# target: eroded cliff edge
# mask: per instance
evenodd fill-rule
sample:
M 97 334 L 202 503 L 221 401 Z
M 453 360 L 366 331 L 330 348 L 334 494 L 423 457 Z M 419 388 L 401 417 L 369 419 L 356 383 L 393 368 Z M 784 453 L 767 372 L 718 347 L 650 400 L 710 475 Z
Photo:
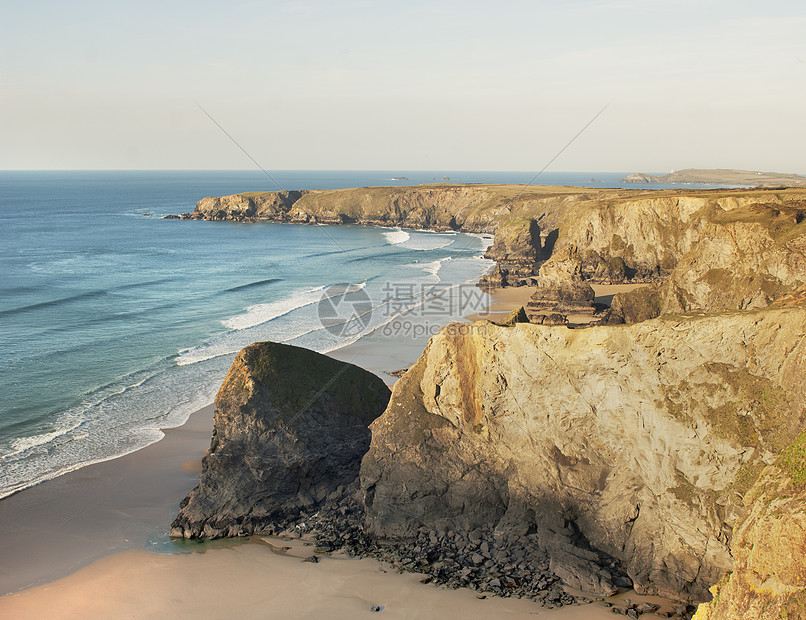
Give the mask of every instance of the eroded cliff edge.
M 735 526 L 731 547 L 735 563 L 734 570 L 711 589 L 714 599 L 708 604 L 701 605 L 696 615 L 696 620 L 732 620 L 736 618 L 754 618 L 760 620 L 794 619 L 806 617 L 806 510 L 806 433 L 802 433 L 781 455 L 774 464 L 766 468 L 745 499 L 746 512 Z
M 732 568 L 729 544 L 732 528 L 743 511 L 743 496 L 763 466 L 772 462 L 804 427 L 804 388 L 801 379 L 806 368 L 806 309 L 790 309 L 695 318 L 681 317 L 657 319 L 630 326 L 574 330 L 519 324 L 507 328 L 484 322 L 444 330 L 432 339 L 418 363 L 395 385 L 388 410 L 371 425 L 372 443 L 360 469 L 369 529 L 374 535 L 405 538 L 415 535 L 418 528 L 492 528 L 520 533 L 536 532 L 544 549 L 557 550 L 555 567 L 563 564 L 579 533 L 594 547 L 622 561 L 638 590 L 697 601 L 707 598 L 707 589 Z

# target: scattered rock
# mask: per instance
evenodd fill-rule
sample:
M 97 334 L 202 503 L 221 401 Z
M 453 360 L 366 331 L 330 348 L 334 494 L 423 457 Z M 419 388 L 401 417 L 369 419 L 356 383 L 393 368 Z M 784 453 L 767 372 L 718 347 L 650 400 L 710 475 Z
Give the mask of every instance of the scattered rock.
M 504 326 L 510 326 L 514 325 L 518 323 L 526 323 L 530 322 L 525 310 L 523 306 L 519 306 L 519 307 L 511 311 L 504 320 L 497 324 Z

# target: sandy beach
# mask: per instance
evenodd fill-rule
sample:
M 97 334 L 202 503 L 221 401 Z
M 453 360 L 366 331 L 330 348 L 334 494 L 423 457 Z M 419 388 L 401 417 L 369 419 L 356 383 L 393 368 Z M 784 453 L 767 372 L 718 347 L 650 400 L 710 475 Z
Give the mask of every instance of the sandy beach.
M 428 618 L 460 614 L 466 618 L 536 616 L 579 620 L 612 617 L 608 609 L 598 604 L 550 610 L 530 601 L 489 597 L 483 600 L 470 590 L 447 590 L 421 584 L 416 574 L 398 574 L 375 560 L 324 556 L 318 564 L 301 561 L 313 552 L 300 540 L 229 540 L 203 544 L 171 541 L 166 534 L 183 496 L 197 484 L 201 458 L 210 443 L 213 409 L 211 405 L 193 414 L 184 426 L 166 431 L 164 439 L 140 451 L 63 475 L 0 501 L 0 549 L 4 558 L 0 575 L 0 616 L 26 618 L 47 616 L 56 618 L 149 617 L 356 617 L 370 613 L 373 605 L 382 606 L 384 617 Z M 370 369 L 390 384 L 396 380 L 389 372 L 410 366 L 421 353 L 423 342 L 406 334 L 391 335 L 378 333 L 331 353 L 333 357 Z M 496 290 L 485 313 L 467 319 L 495 318 L 526 302 L 533 290 L 526 288 Z M 608 288 L 597 290 L 597 296 L 616 293 Z M 633 602 L 650 598 L 632 595 Z
M 415 573 L 397 573 L 387 565 L 371 559 L 351 559 L 338 554 L 320 555 L 317 563 L 305 562 L 314 552 L 303 540 L 254 537 L 247 542 L 207 543 L 207 551 L 176 554 L 162 554 L 133 551 L 113 555 L 56 582 L 0 598 L 0 616 L 20 618 L 50 617 L 64 619 L 103 618 L 284 618 L 344 618 L 369 617 L 380 612 L 384 618 L 543 618 L 554 620 L 603 620 L 613 615 L 604 601 L 555 609 L 544 608 L 528 600 L 485 597 L 465 588 L 453 590 L 422 584 L 423 575 Z M 663 612 L 672 608 L 666 600 L 634 595 L 629 599 L 634 603 L 646 601 L 662 605 Z M 626 593 L 606 601 L 615 605 L 624 604 Z

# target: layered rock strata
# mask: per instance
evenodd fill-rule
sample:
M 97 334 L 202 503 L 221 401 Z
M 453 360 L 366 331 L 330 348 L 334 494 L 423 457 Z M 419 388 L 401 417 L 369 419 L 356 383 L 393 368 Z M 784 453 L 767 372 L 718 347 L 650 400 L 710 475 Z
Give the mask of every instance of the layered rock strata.
M 708 597 L 707 589 L 732 567 L 729 545 L 732 528 L 744 510 L 742 498 L 755 477 L 804 428 L 804 386 L 800 378 L 806 368 L 806 309 L 791 309 L 696 318 L 657 319 L 630 326 L 566 330 L 519 323 L 507 328 L 479 321 L 462 330 L 444 330 L 432 339 L 418 363 L 395 385 L 388 410 L 372 424 L 372 442 L 360 470 L 370 534 L 406 540 L 421 529 L 488 529 L 519 536 L 535 532 L 552 557 L 554 572 L 567 572 L 605 592 L 611 585 L 593 553 L 604 552 L 621 562 L 639 591 L 698 601 Z
M 204 458 L 199 484 L 181 503 L 179 515 L 172 525 L 171 536 L 187 538 L 233 536 L 249 534 L 296 517 L 303 511 L 310 511 L 326 501 L 338 499 L 357 478 L 361 459 L 369 446 L 370 432 L 367 426 L 385 409 L 390 392 L 381 379 L 362 369 L 298 347 L 268 342 L 249 345 L 236 357 L 217 395 L 213 435 L 209 453 Z

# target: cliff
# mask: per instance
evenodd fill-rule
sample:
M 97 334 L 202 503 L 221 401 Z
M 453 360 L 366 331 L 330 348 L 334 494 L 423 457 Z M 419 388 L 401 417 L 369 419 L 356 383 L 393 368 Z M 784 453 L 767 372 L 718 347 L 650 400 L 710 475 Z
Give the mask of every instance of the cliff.
M 674 190 L 652 191 L 492 185 L 437 185 L 409 187 L 387 187 L 285 192 L 255 192 L 201 200 L 187 219 L 313 223 L 350 223 L 430 229 L 496 233 L 496 240 L 487 255 L 498 263 L 494 271 L 481 282 L 487 286 L 532 284 L 528 278 L 539 277 L 540 266 L 558 250 L 572 246 L 582 259 L 582 278 L 593 283 L 665 282 L 681 264 L 675 283 L 659 302 L 665 312 L 710 307 L 703 283 L 716 282 L 728 292 L 740 281 L 745 297 L 729 300 L 724 293 L 714 310 L 762 306 L 791 290 L 801 266 L 790 264 L 781 272 L 779 264 L 791 250 L 801 252 L 795 238 L 806 213 L 806 190 Z M 744 270 L 742 277 L 724 278 L 716 270 L 696 269 L 711 260 L 709 254 L 718 257 L 725 276 L 738 266 Z M 763 263 L 776 244 L 779 252 L 768 265 L 743 263 L 745 257 L 760 256 Z M 729 241 L 738 233 L 737 246 L 731 248 Z M 710 245 L 709 253 L 700 247 L 702 240 Z M 731 263 L 731 252 L 741 252 Z M 684 300 L 675 306 L 674 297 Z
M 531 276 L 535 273 L 538 267 L 538 261 L 550 257 L 550 248 L 544 248 L 541 239 L 541 230 L 536 220 L 531 218 L 514 218 L 501 223 L 496 230 L 493 244 L 485 254 L 485 258 L 493 260 L 497 263 L 492 273 L 482 278 L 480 285 L 490 287 L 517 286 L 521 285 Z
M 572 575 L 571 582 L 607 592 L 610 587 L 595 553 L 603 552 L 623 563 L 637 590 L 697 601 L 707 598 L 707 589 L 732 567 L 729 545 L 731 529 L 743 510 L 742 498 L 755 477 L 804 428 L 805 389 L 800 378 L 806 366 L 806 309 L 793 309 L 713 316 L 657 319 L 629 326 L 567 330 L 519 323 L 507 328 L 482 321 L 460 328 L 446 328 L 432 339 L 420 360 L 394 387 L 388 410 L 371 425 L 372 441 L 360 471 L 369 531 L 377 536 L 409 538 L 420 528 L 437 529 L 489 528 L 515 534 L 537 533 L 541 547 L 552 555 L 554 573 Z
M 806 277 L 806 201 L 793 201 L 787 204 L 728 203 L 698 219 L 697 230 L 688 234 L 687 251 L 674 260 L 674 265 L 663 284 L 650 289 L 619 294 L 613 301 L 613 313 L 627 322 L 680 312 L 715 312 L 763 308 L 773 305 L 802 286 Z
M 359 368 L 301 348 L 269 342 L 248 345 L 235 359 L 215 399 L 216 409 L 210 451 L 204 458 L 199 484 L 181 503 L 179 515 L 172 525 L 171 536 L 186 538 L 236 536 L 270 529 L 343 494 L 357 478 L 361 459 L 370 443 L 369 423 L 381 413 L 388 402 L 389 390 L 378 377 Z

